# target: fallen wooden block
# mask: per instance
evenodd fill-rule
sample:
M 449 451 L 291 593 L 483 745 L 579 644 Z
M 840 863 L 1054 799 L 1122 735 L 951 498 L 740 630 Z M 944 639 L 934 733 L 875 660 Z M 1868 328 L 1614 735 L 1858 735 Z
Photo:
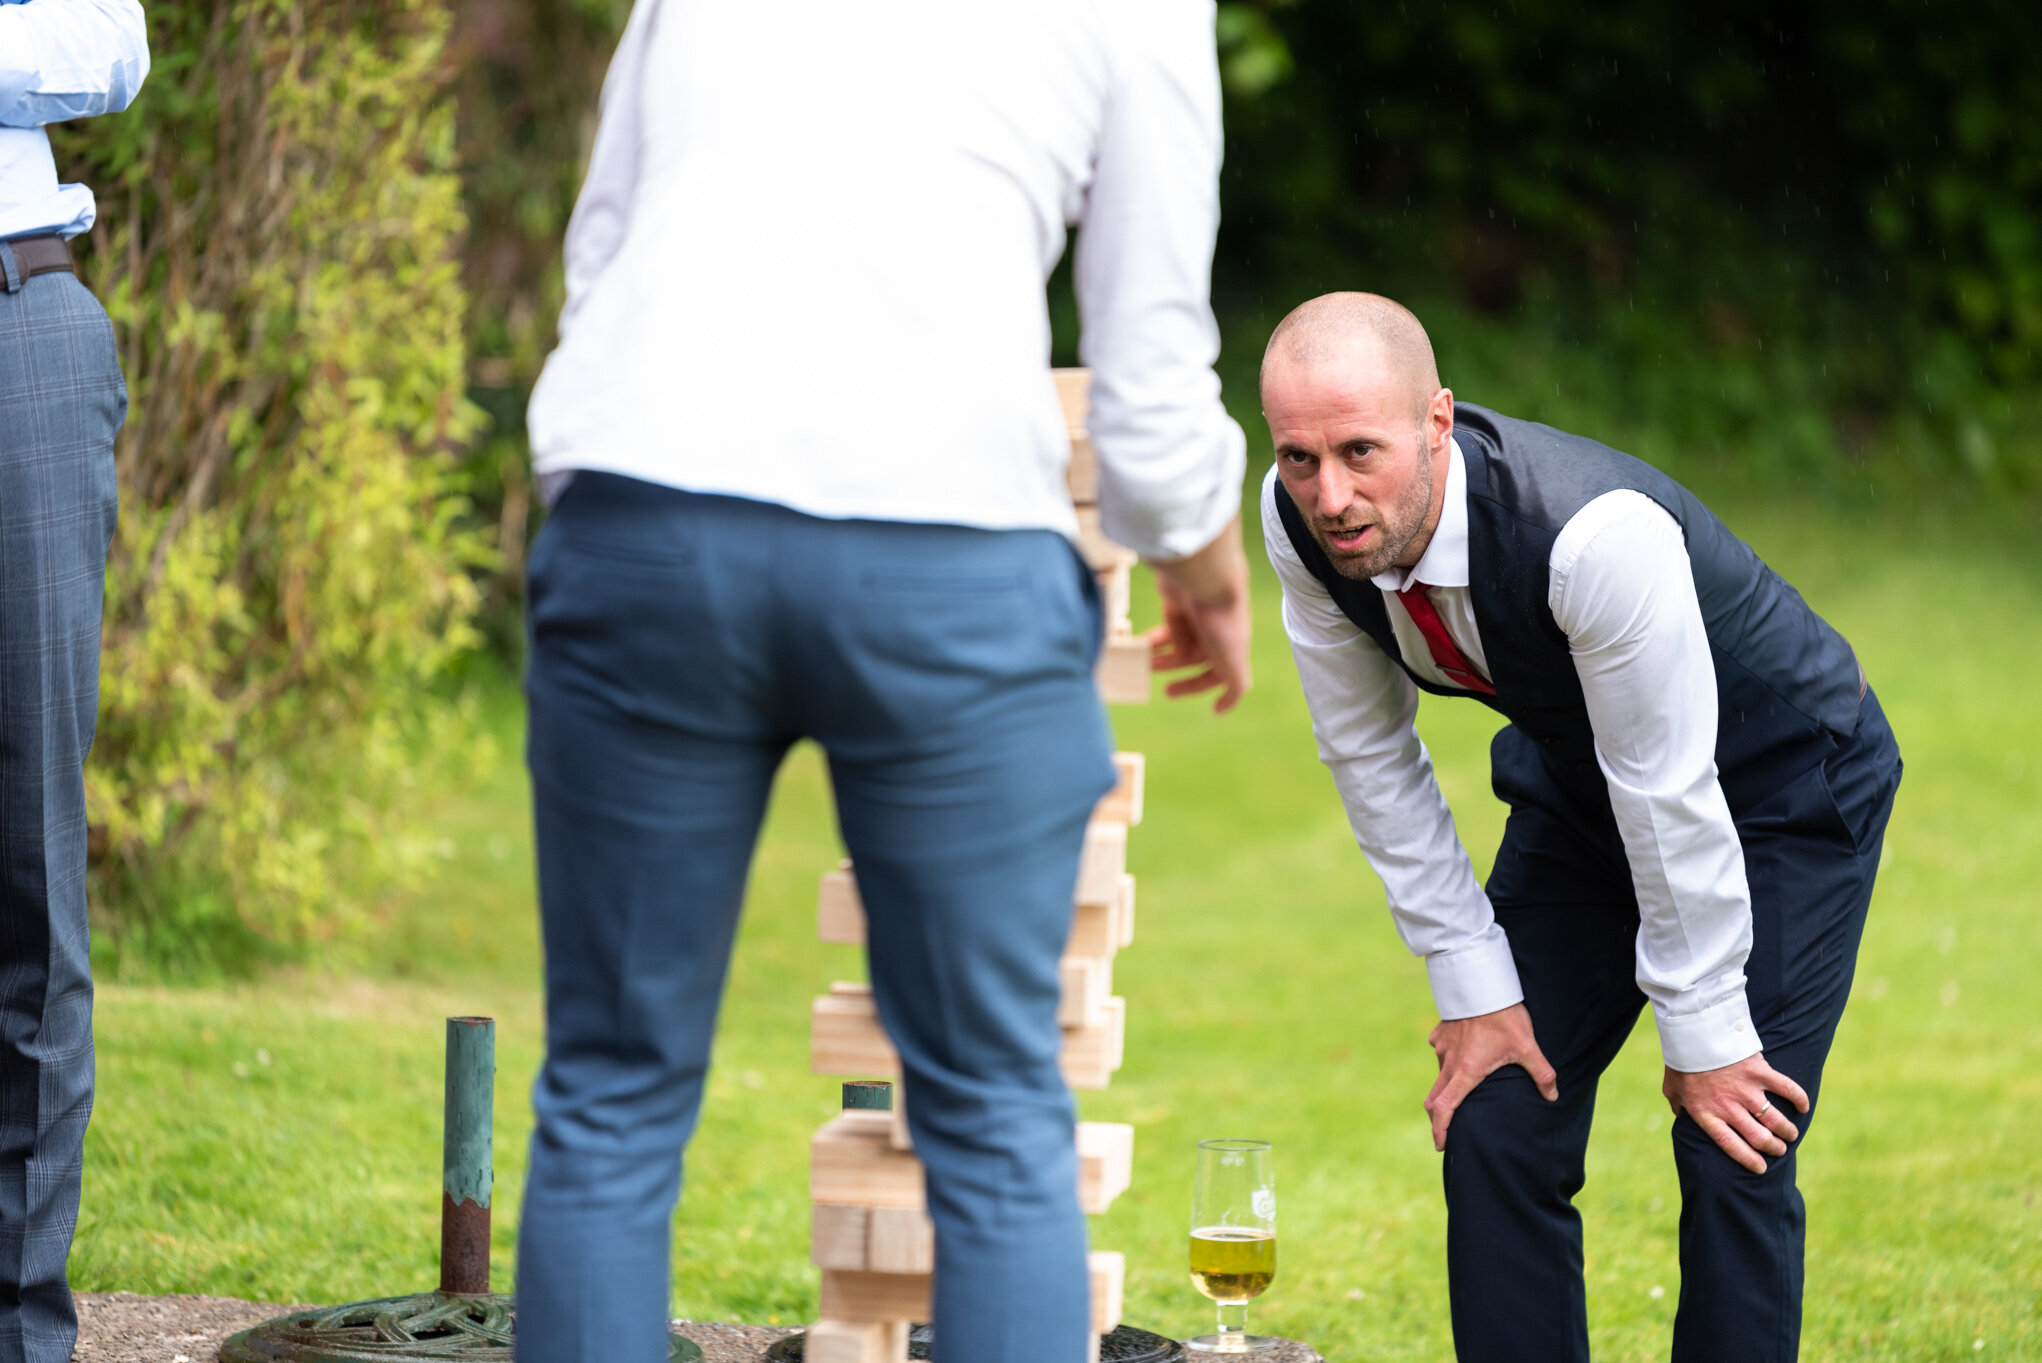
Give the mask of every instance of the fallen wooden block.
M 880 1024 L 869 993 L 852 993 L 844 986 L 833 986 L 831 994 L 817 997 L 811 1007 L 811 1071 L 820 1074 L 899 1077 L 898 1057 Z M 1125 1035 L 1125 1000 L 1116 996 L 1107 1000 L 1097 1025 L 1064 1030 L 1060 1062 L 1065 1081 L 1075 1088 L 1105 1088 L 1112 1073 L 1121 1067 Z M 884 1112 L 869 1114 L 880 1119 L 887 1129 L 883 1134 L 891 1149 L 891 1115 Z M 817 1201 L 841 1201 L 847 1199 L 818 1197 Z
M 1132 1125 L 1120 1123 L 1082 1122 L 1077 1125 L 1076 1137 L 1080 1172 L 1079 1185 L 1081 1210 L 1088 1215 L 1102 1215 L 1131 1185 L 1133 1165 L 1134 1129 Z
M 1057 1018 L 1060 1028 L 1071 1029 L 1102 1025 L 1107 1002 L 1112 992 L 1112 957 L 1067 956 L 1058 963 L 1061 991 Z
M 1094 818 L 1086 828 L 1077 881 L 1075 899 L 1079 904 L 1109 902 L 1119 894 L 1121 876 L 1126 872 L 1128 825 L 1123 822 Z
M 931 1313 L 930 1273 L 907 1274 L 825 1269 L 822 1273 L 819 1314 L 825 1319 L 853 1322 L 884 1322 L 929 1320 Z
M 802 1343 L 802 1355 L 806 1363 L 907 1363 L 909 1320 L 853 1321 L 826 1317 L 807 1328 Z
M 1109 636 L 1103 643 L 1095 673 L 1095 684 L 1103 702 L 1111 704 L 1148 702 L 1151 694 L 1151 648 L 1142 636 L 1129 633 L 1116 633 Z
M 1121 1252 L 1093 1251 L 1088 1256 L 1092 1316 L 1091 1331 L 1094 1337 L 1106 1335 L 1118 1327 L 1124 1312 L 1125 1258 Z
M 1143 816 L 1145 785 L 1145 755 L 1133 752 L 1116 752 L 1113 757 L 1117 780 L 1115 787 L 1096 806 L 1091 817 L 1095 820 L 1116 821 L 1129 826 L 1140 825 Z
M 1065 949 L 1065 955 L 1110 958 L 1131 938 L 1134 886 L 1133 875 L 1123 875 L 1114 898 L 1107 903 L 1078 904 L 1074 911 L 1072 930 Z

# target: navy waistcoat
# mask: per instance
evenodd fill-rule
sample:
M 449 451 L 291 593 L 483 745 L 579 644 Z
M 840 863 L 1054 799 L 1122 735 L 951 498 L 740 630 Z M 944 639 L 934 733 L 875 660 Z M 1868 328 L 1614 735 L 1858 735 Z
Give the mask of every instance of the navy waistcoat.
M 1862 677 L 1850 645 L 1688 491 L 1654 467 L 1597 442 L 1467 404 L 1456 404 L 1454 434 L 1467 466 L 1470 601 L 1496 694 L 1479 696 L 1541 749 L 1554 775 L 1606 809 L 1607 794 L 1594 761 L 1592 730 L 1567 639 L 1548 608 L 1551 549 L 1560 530 L 1588 501 L 1616 489 L 1637 490 L 1663 507 L 1682 528 L 1714 664 L 1719 701 L 1716 760 L 1727 801 L 1735 815 L 1821 760 L 1856 730 Z M 1441 695 L 1475 695 L 1420 679 L 1404 662 L 1378 586 L 1336 573 L 1279 478 L 1275 488 L 1276 506 L 1294 548 L 1344 613 L 1423 689 Z

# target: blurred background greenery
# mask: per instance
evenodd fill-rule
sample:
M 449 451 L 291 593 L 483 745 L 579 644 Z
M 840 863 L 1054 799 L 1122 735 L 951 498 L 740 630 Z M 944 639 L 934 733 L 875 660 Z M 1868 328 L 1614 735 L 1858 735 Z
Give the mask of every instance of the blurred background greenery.
M 482 733 L 452 697 L 475 668 L 515 661 L 523 551 L 536 524 L 522 418 L 560 303 L 560 247 L 625 0 L 159 0 L 149 6 L 156 69 L 133 111 L 60 131 L 59 156 L 102 197 L 85 269 L 118 322 L 136 405 L 121 445 L 123 521 L 110 581 L 104 713 L 92 777 L 94 895 L 107 965 L 127 970 L 227 971 L 357 940 L 375 904 L 420 883 L 438 859 L 405 818 L 428 777 L 481 752 Z M 1217 7 L 1229 142 L 1215 283 L 1229 392 L 1252 421 L 1252 373 L 1266 329 L 1296 300 L 1330 288 L 1371 288 L 1411 302 L 1434 330 L 1447 380 L 1466 398 L 1598 436 L 1676 471 L 1818 502 L 1930 501 L 2032 526 L 2041 503 L 2042 87 L 2022 58 L 2033 11 L 1993 0 L 1950 14 L 1912 0 L 1578 4 L 1232 0 Z M 1074 362 L 1077 312 L 1062 271 L 1050 289 L 1058 361 Z
M 521 418 L 560 304 L 559 248 L 626 0 L 150 0 L 156 70 L 130 113 L 58 130 L 61 164 L 101 194 L 84 268 L 116 319 L 135 404 L 119 450 L 124 519 L 110 572 L 101 732 L 89 775 L 102 1082 L 74 1272 L 78 1286 L 337 1300 L 431 1281 L 439 1017 L 472 1010 L 500 1016 L 498 1283 L 506 1286 L 540 1009 L 516 670 L 522 553 L 536 524 Z M 2042 1040 L 2032 1000 L 2041 702 L 2042 85 L 2024 64 L 2033 11 L 1991 0 L 1955 12 L 1909 0 L 1450 4 L 1240 0 L 1218 6 L 1229 143 L 1215 288 L 1229 401 L 1266 466 L 1252 377 L 1267 326 L 1307 294 L 1357 286 L 1415 305 L 1460 396 L 1608 439 L 1687 479 L 1855 641 L 1886 701 L 1910 764 L 1820 1135 L 1803 1160 L 1814 1213 L 1807 1357 L 2036 1357 Z M 1131 1316 L 1185 1332 L 1204 1318 L 1180 1271 L 1187 1143 L 1251 1127 L 1283 1143 L 1287 1267 L 1259 1320 L 1343 1358 L 1442 1357 L 1441 1217 L 1422 1111 L 1429 1004 L 1316 763 L 1275 618 L 1275 582 L 1257 565 L 1259 690 L 1222 722 L 1180 705 L 1116 713 L 1121 744 L 1150 754 L 1150 817 L 1134 841 L 1144 932 L 1117 977 L 1133 1006 L 1128 1070 L 1087 1112 L 1139 1126 L 1136 1187 L 1096 1229 L 1132 1259 Z M 838 856 L 821 762 L 803 748 L 783 778 L 751 893 L 676 1256 L 675 1309 L 701 1317 L 796 1321 L 814 1309 L 800 1163 L 833 1085 L 805 1074 L 804 998 L 859 964 L 812 935 L 815 875 Z M 1598 1357 L 1662 1357 L 1677 1291 L 1672 1180 L 1649 1027 L 1612 1070 L 1591 1155 L 1589 1277 Z M 1420 720 L 1479 866 L 1501 824 L 1486 788 L 1487 711 L 1428 703 Z M 1076 310 L 1061 272 L 1050 289 L 1058 362 L 1075 359 Z

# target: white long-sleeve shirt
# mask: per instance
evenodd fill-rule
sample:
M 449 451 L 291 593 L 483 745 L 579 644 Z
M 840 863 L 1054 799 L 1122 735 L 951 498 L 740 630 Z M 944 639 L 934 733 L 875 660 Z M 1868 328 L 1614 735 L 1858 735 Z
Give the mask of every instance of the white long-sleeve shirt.
M 770 501 L 823 517 L 940 522 L 995 528 L 1077 529 L 1062 478 L 1070 447 L 1048 370 L 1050 330 L 1043 284 L 1065 249 L 1067 224 L 1083 222 L 1075 265 L 1106 534 L 1150 557 L 1181 557 L 1212 541 L 1238 510 L 1243 438 L 1220 404 L 1209 287 L 1221 145 L 1213 5 L 1199 0 L 896 0 L 878 10 L 826 0 L 742 6 L 699 0 L 639 0 L 606 81 L 598 140 L 566 244 L 568 306 L 529 413 L 536 470 L 548 482 L 573 469 L 601 469 L 682 488 Z
M 150 69 L 146 27 L 139 0 L 0 0 L 0 239 L 53 233 L 69 239 L 91 228 L 97 209 L 91 188 L 81 184 L 59 184 L 45 125 L 125 110 Z
M 1680 525 L 1644 494 L 1622 489 L 1593 499 L 1562 527 L 1551 552 L 1547 607 L 1570 643 L 1640 911 L 1635 978 L 1652 1003 L 1666 1065 L 1689 1073 L 1729 1065 L 1760 1050 L 1746 1001 L 1743 969 L 1752 941 L 1750 898 L 1742 850 L 1714 765 L 1718 704 L 1712 658 Z M 1475 876 L 1414 725 L 1420 692 L 1407 675 L 1343 613 L 1298 556 L 1276 511 L 1273 468 L 1263 486 L 1264 542 L 1283 586 L 1283 621 L 1311 713 L 1321 757 L 1331 771 L 1358 843 L 1383 882 L 1398 931 L 1409 948 L 1425 960 L 1436 1005 L 1445 1020 L 1492 1012 L 1523 1000 L 1506 936 Z M 1403 659 L 1425 680 L 1453 690 L 1395 592 L 1423 582 L 1459 650 L 1487 678 L 1489 667 L 1470 604 L 1466 468 L 1455 443 L 1439 525 L 1417 565 L 1376 576 Z

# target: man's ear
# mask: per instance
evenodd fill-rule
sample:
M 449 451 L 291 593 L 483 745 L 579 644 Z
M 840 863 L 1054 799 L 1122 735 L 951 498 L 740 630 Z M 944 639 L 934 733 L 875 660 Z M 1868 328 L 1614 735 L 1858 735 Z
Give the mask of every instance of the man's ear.
M 1443 457 L 1447 451 L 1453 428 L 1453 395 L 1450 389 L 1442 387 L 1434 394 L 1427 415 L 1428 435 L 1434 455 Z

